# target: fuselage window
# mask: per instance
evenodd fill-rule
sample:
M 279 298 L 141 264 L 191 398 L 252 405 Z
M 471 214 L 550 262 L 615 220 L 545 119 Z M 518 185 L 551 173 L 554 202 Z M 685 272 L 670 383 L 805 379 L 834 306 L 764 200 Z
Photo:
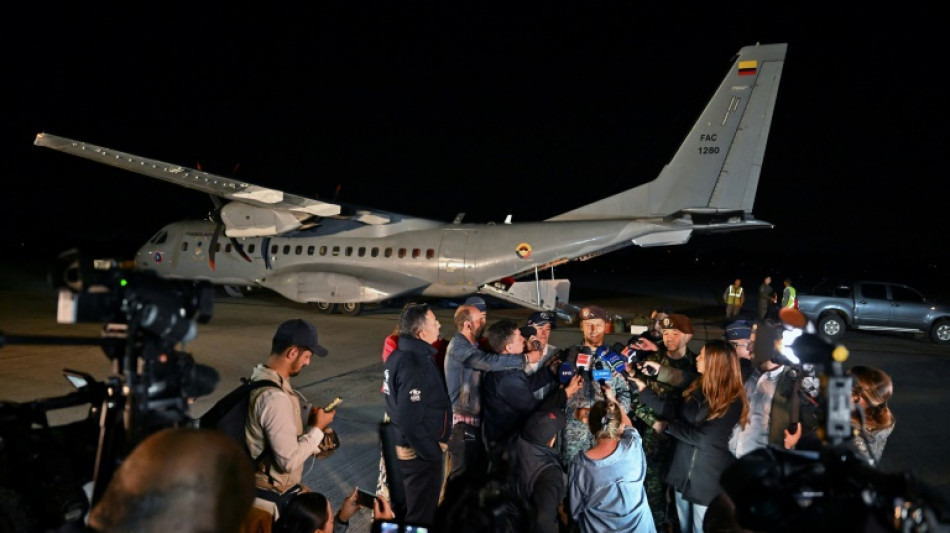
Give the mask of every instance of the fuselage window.
M 421 250 L 417 248 L 416 248 L 412 250 L 412 258 L 415 259 L 419 258 L 421 255 Z
M 358 256 L 360 257 L 364 257 L 366 252 L 366 248 L 364 247 L 359 247 L 358 252 Z
M 225 251 L 226 253 L 230 253 L 232 248 L 232 246 L 229 242 L 225 247 Z
M 335 256 L 339 256 L 340 252 L 340 247 L 338 246 L 334 246 L 332 249 L 332 255 Z
M 283 254 L 286 255 L 290 255 L 291 250 L 291 246 L 289 245 L 284 245 L 283 250 Z
M 321 246 L 319 250 L 319 255 L 324 256 L 327 254 L 327 246 Z
M 271 255 L 276 255 L 278 251 L 279 246 L 275 244 L 271 246 L 271 252 L 270 250 Z
M 384 256 L 387 258 L 392 257 L 393 250 L 390 246 L 385 249 Z
M 253 243 L 249 245 L 247 251 L 249 254 L 253 254 L 255 250 L 255 243 L 254 245 Z
M 188 243 L 187 241 L 183 241 L 181 246 L 181 250 L 184 252 L 188 250 Z
M 303 252 L 303 247 L 300 245 L 299 245 L 295 247 L 295 254 L 297 255 L 301 255 Z
M 432 248 L 426 250 L 426 259 L 432 259 L 436 256 L 435 255 L 434 249 L 430 249 Z
M 315 251 L 315 247 L 311 245 L 312 246 L 308 246 L 307 251 L 307 255 L 311 256 L 314 255 Z
M 400 248 L 398 251 L 398 257 L 400 258 L 404 258 L 406 255 L 406 249 L 404 248 Z
M 353 247 L 349 246 L 345 248 L 345 255 L 348 257 L 352 255 L 353 251 Z
M 379 248 L 377 247 L 373 247 L 371 250 L 371 256 L 374 257 L 378 257 L 379 253 Z

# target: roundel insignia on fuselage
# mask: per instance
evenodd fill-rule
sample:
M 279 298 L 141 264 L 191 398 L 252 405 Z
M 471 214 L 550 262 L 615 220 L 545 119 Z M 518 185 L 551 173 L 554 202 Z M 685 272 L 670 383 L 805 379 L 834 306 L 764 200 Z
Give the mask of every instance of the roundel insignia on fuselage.
M 163 257 L 161 252 L 154 252 L 153 254 L 153 258 L 154 262 L 158 263 L 162 263 Z
M 519 257 L 523 259 L 527 259 L 531 255 L 532 251 L 530 244 L 524 242 L 519 244 L 516 249 L 516 253 Z

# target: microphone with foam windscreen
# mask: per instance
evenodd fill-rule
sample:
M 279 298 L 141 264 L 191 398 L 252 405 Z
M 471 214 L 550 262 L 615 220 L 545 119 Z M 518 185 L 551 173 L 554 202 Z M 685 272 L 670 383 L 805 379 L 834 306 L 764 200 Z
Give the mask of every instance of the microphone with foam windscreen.
M 563 362 L 560 366 L 558 374 L 559 382 L 562 384 L 568 384 L 571 380 L 575 374 L 575 370 L 574 365 L 569 362 Z

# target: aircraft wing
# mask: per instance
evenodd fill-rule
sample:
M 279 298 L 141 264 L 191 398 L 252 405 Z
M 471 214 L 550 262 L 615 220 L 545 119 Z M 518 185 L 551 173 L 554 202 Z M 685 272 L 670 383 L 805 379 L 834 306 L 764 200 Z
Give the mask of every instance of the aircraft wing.
M 87 143 L 40 132 L 36 137 L 34 144 L 106 164 L 126 170 L 142 174 L 227 199 L 267 209 L 289 211 L 294 213 L 326 217 L 340 214 L 341 209 L 339 205 L 299 196 L 198 170 L 150 159 Z

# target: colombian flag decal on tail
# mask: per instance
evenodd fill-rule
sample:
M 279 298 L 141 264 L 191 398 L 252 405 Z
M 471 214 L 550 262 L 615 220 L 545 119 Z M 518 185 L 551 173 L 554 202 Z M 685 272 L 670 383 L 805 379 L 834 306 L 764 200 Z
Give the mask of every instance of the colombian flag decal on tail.
M 740 61 L 738 64 L 738 73 L 740 76 L 755 75 L 757 71 L 757 60 L 750 60 L 746 61 Z

